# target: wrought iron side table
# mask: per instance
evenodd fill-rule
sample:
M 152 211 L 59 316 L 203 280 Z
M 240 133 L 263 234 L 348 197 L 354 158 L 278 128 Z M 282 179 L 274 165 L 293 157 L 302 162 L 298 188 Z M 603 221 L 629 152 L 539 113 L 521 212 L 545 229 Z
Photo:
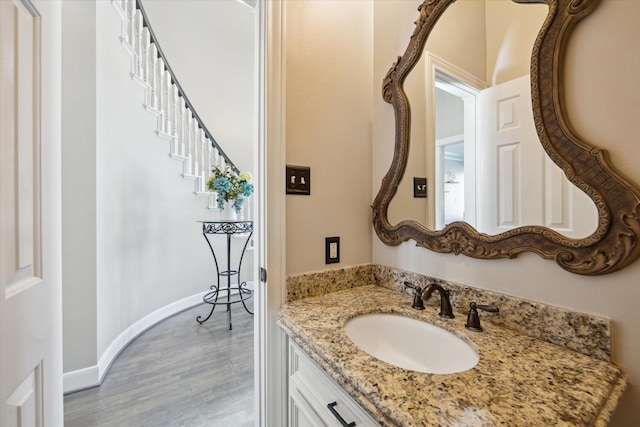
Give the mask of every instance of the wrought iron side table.
M 201 324 L 207 321 L 212 315 L 216 305 L 221 304 L 226 305 L 229 328 L 232 331 L 231 304 L 241 303 L 249 314 L 253 315 L 253 313 L 247 306 L 246 301 L 253 296 L 253 291 L 247 288 L 247 282 L 241 282 L 240 273 L 244 256 L 249 242 L 253 233 L 253 221 L 197 221 L 202 223 L 202 233 L 209 246 L 214 259 L 216 271 L 216 284 L 210 286 L 211 291 L 206 294 L 203 298 L 204 303 L 212 305 L 209 315 L 205 318 L 201 320 L 202 316 L 196 318 L 197 322 Z M 212 244 L 213 235 L 226 235 L 226 270 L 220 270 L 219 262 Z M 237 270 L 231 270 L 231 243 L 233 235 L 239 235 L 246 236 L 238 264 Z M 226 276 L 226 288 L 221 286 L 220 279 Z M 232 276 L 237 276 L 237 283 L 232 284 Z

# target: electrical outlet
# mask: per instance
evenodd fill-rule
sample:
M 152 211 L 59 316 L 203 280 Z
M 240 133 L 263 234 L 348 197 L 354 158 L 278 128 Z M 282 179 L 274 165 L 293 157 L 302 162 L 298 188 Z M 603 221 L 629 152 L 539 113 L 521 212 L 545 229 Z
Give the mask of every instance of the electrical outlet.
M 325 263 L 328 264 L 335 263 L 339 263 L 340 259 L 340 237 L 327 237 L 325 240 Z
M 331 242 L 329 245 L 329 257 L 332 259 L 334 259 L 338 257 L 338 243 L 336 242 Z

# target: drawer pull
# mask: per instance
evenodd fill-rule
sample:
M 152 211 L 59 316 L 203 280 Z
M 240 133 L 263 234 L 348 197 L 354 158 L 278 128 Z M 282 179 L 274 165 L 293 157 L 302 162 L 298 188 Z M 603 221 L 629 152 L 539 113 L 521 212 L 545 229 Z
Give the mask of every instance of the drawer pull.
M 355 427 L 356 425 L 355 421 L 351 422 L 352 423 L 347 423 L 343 418 L 337 411 L 335 407 L 337 404 L 337 402 L 332 402 L 327 405 L 328 408 L 331 412 L 337 419 L 343 427 Z

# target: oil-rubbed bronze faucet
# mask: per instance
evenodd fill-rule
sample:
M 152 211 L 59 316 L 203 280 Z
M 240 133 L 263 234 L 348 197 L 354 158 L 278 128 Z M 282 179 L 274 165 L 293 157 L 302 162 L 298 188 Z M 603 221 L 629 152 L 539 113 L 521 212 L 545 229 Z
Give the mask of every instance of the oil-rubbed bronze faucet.
M 435 283 L 431 283 L 422 290 L 421 297 L 424 301 L 428 300 L 433 292 L 437 290 L 440 295 L 441 304 L 440 313 L 439 312 L 440 317 L 451 319 L 455 317 L 453 314 L 449 296 L 449 291 L 444 289 L 439 285 Z

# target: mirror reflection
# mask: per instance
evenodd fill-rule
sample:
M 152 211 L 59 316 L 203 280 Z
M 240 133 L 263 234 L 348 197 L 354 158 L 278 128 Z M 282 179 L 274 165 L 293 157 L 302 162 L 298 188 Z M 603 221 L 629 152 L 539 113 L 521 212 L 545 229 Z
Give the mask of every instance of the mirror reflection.
M 540 4 L 518 4 L 508 0 L 458 0 L 447 9 L 428 38 L 422 57 L 403 84 L 411 106 L 411 135 L 408 164 L 398 191 L 389 206 L 389 221 L 394 224 L 407 219 L 416 220 L 431 229 L 438 230 L 455 221 L 465 221 L 483 233 L 496 234 L 525 225 L 542 225 L 553 229 L 568 237 L 579 238 L 588 236 L 597 228 L 598 214 L 593 201 L 566 179 L 562 170 L 549 159 L 538 140 L 532 113 L 529 72 L 531 51 L 538 32 L 547 14 L 547 6 Z M 420 178 L 426 178 L 426 197 L 415 188 Z

